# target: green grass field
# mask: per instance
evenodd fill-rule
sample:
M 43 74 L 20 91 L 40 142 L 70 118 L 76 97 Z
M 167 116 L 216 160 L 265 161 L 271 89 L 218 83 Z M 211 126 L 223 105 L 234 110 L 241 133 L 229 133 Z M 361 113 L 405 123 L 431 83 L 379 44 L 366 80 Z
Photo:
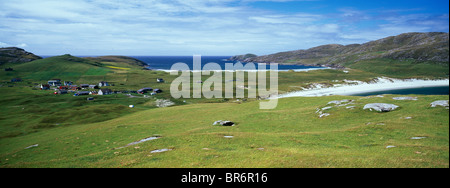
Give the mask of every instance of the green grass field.
M 169 93 L 170 83 L 178 77 L 164 72 L 144 70 L 138 66 L 110 58 L 111 61 L 96 61 L 65 55 L 25 63 L 5 66 L 15 68 L 12 72 L 0 71 L 0 168 L 77 167 L 114 167 L 125 168 L 148 167 L 202 167 L 311 168 L 347 167 L 378 168 L 406 167 L 417 168 L 449 168 L 449 111 L 443 108 L 431 108 L 430 103 L 436 100 L 448 100 L 449 96 L 419 96 L 419 101 L 394 101 L 390 95 L 383 98 L 351 97 L 343 96 L 281 99 L 277 108 L 273 110 L 259 110 L 259 102 L 254 99 L 243 100 L 231 99 L 173 99 Z M 341 70 L 325 70 L 306 72 L 279 72 L 279 93 L 296 91 L 315 83 L 327 85 L 341 83 L 345 80 L 369 81 L 380 76 L 388 76 L 396 78 L 445 78 L 445 72 L 435 71 L 432 76 L 420 72 L 434 70 L 433 66 L 423 71 L 420 67 L 411 67 L 411 62 L 398 63 L 399 73 L 392 69 L 384 69 L 382 65 L 368 70 L 364 61 L 345 73 Z M 101 81 L 107 81 L 115 85 L 108 88 L 118 91 L 139 89 L 145 87 L 159 88 L 165 92 L 154 96 L 116 94 L 105 96 L 94 96 L 95 101 L 86 101 L 87 96 L 55 95 L 50 91 L 37 90 L 36 86 L 55 78 L 72 81 L 76 84 L 96 84 Z M 328 102 L 343 99 L 353 99 L 357 108 L 334 107 L 326 112 L 332 115 L 319 119 L 316 109 L 326 107 Z M 365 104 L 374 102 L 394 103 L 402 108 L 386 114 L 361 110 Z M 177 106 L 166 108 L 157 108 L 154 102 L 159 99 L 171 99 Z M 216 120 L 228 120 L 238 123 L 235 127 L 211 126 Z M 119 149 L 115 149 L 152 136 L 160 136 L 159 139 Z M 18 77 L 24 79 L 19 83 L 9 83 L 11 79 Z M 149 153 L 158 149 L 172 149 L 163 153 Z M 167 83 L 157 83 L 155 78 L 163 78 Z M 427 137 L 420 140 L 412 140 L 411 137 Z M 386 146 L 397 146 L 387 150 Z M 209 78 L 203 75 L 203 82 Z M 39 146 L 24 149 L 35 144 Z M 384 61 L 384 66 L 392 62 Z M 230 139 L 223 136 L 235 136 Z
M 394 101 L 390 95 L 384 98 L 368 98 L 336 96 L 332 97 L 302 98 L 281 99 L 276 110 L 260 110 L 258 101 L 239 104 L 197 104 L 166 108 L 145 110 L 100 123 L 82 124 L 58 127 L 19 137 L 4 138 L 0 140 L 0 155 L 1 167 L 112 167 L 126 168 L 145 167 L 239 167 L 300 168 L 304 167 L 323 168 L 337 167 L 386 168 L 402 167 L 421 168 L 436 167 L 449 168 L 449 111 L 443 108 L 430 108 L 429 104 L 435 100 L 448 100 L 448 96 L 419 96 L 419 101 Z M 341 107 L 336 107 L 330 110 L 331 116 L 319 119 L 315 111 L 326 106 L 330 100 L 352 99 L 356 101 L 356 108 L 352 110 Z M 385 102 L 398 104 L 401 109 L 388 113 L 381 113 L 362 110 L 363 105 L 373 102 Z M 162 138 L 121 149 L 115 149 L 136 141 L 156 135 Z M 238 124 L 233 127 L 212 126 L 213 122 L 218 120 L 231 120 Z M 153 154 L 149 152 L 158 149 L 173 149 L 167 152 Z M 421 140 L 412 140 L 411 137 L 427 137 Z M 37 143 L 38 147 L 23 149 Z M 224 138 L 224 136 L 234 136 L 234 138 Z M 391 145 L 397 147 L 387 149 Z

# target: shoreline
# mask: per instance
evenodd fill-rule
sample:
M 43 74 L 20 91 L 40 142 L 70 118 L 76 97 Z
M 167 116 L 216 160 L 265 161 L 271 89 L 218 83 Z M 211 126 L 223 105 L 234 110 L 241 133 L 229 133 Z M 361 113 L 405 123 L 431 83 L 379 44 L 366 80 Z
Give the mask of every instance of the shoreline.
M 367 93 L 393 90 L 408 89 L 419 88 L 432 87 L 436 87 L 449 86 L 449 79 L 441 80 L 429 80 L 409 79 L 403 80 L 383 77 L 378 79 L 376 83 L 357 82 L 357 84 L 338 84 L 332 87 L 326 88 L 320 88 L 310 89 L 288 93 L 279 95 L 277 98 L 302 97 L 315 97 L 326 96 L 339 95 L 348 96 Z
M 280 70 L 275 70 L 278 72 L 287 72 L 291 71 L 298 72 L 305 72 L 321 70 L 333 69 L 334 68 L 325 67 L 323 68 L 316 68 L 298 69 Z M 187 71 L 192 72 L 208 72 L 206 71 L 215 72 L 238 72 L 242 71 L 247 72 L 259 72 L 260 70 L 187 70 Z M 148 70 L 160 71 L 169 73 L 174 72 L 178 72 L 181 70 L 175 70 L 157 69 L 150 69 Z M 273 71 L 271 70 L 261 70 L 262 71 L 266 72 L 269 71 Z

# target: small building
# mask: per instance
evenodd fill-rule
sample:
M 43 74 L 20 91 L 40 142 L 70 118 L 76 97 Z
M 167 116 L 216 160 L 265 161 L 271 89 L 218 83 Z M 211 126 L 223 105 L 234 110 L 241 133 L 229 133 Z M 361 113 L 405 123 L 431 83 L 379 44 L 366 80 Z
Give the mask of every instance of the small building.
M 98 93 L 98 95 L 109 95 L 113 93 L 112 90 L 108 89 L 100 89 Z
M 54 86 L 61 86 L 62 85 L 60 80 L 59 79 L 55 79 L 53 80 L 49 80 L 48 83 L 49 85 Z
M 88 91 L 82 91 L 75 93 L 74 96 L 80 96 L 85 95 L 89 95 L 90 92 Z
M 103 82 L 99 82 L 98 86 L 101 87 L 111 86 L 110 85 L 108 82 L 102 81 Z
M 55 92 L 55 94 L 59 94 L 60 95 L 64 94 L 68 94 L 68 91 L 66 90 L 59 90 Z
M 160 78 L 157 78 L 157 82 L 160 83 L 164 83 L 165 82 L 164 79 Z
M 59 89 L 62 90 L 68 90 L 69 88 L 69 86 L 59 86 Z
M 43 90 L 49 90 L 50 89 L 50 85 L 46 84 L 41 84 L 40 89 Z
M 73 85 L 73 82 L 71 81 L 64 81 L 64 86 L 69 86 Z
M 90 91 L 90 93 L 88 94 L 93 95 L 98 95 L 98 92 L 96 91 Z
M 100 88 L 96 85 L 89 85 L 89 88 L 92 89 L 98 89 Z
M 76 85 L 71 85 L 69 88 L 70 90 L 75 91 L 81 90 L 81 88 Z
M 11 79 L 11 82 L 22 82 L 22 79 L 20 78 L 15 78 Z
M 145 92 L 149 92 L 153 90 L 152 88 L 143 88 L 139 90 L 138 89 L 137 93 L 142 94 L 147 93 Z
M 90 85 L 88 84 L 81 84 L 80 87 L 82 89 L 88 89 Z

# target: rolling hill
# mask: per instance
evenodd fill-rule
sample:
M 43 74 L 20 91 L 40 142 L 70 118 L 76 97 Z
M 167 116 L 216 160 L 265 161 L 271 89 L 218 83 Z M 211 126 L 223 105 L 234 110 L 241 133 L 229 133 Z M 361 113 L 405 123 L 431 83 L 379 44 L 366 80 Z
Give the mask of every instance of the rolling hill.
M 37 56 L 32 53 L 28 52 L 23 49 L 15 47 L 9 47 L 5 48 L 0 48 L 0 65 L 3 65 L 7 63 L 15 63 L 13 64 L 28 62 L 35 60 L 42 59 L 42 57 Z
M 431 33 L 407 33 L 361 44 L 342 45 L 336 44 L 332 44 L 320 46 L 305 50 L 297 50 L 261 56 L 243 55 L 233 57 L 230 59 L 246 62 L 273 63 L 298 64 L 344 68 L 342 67 L 353 68 L 378 73 L 386 73 L 387 69 L 395 69 L 391 74 L 400 74 L 406 72 L 416 72 L 419 74 L 426 74 L 439 72 L 440 76 L 448 76 L 449 56 L 449 33 L 429 32 Z
M 69 54 L 60 56 L 56 56 L 43 59 L 40 59 L 29 62 L 18 64 L 8 64 L 8 66 L 13 68 L 15 71 L 0 74 L 1 79 L 2 74 L 6 74 L 4 80 L 10 79 L 13 77 L 17 77 L 28 80 L 39 81 L 44 81 L 55 78 L 76 81 L 81 79 L 90 81 L 94 83 L 100 81 L 104 80 L 107 75 L 116 71 L 123 70 L 136 70 L 144 68 L 145 63 L 133 58 L 118 56 L 110 56 L 90 58 L 82 58 L 73 56 Z

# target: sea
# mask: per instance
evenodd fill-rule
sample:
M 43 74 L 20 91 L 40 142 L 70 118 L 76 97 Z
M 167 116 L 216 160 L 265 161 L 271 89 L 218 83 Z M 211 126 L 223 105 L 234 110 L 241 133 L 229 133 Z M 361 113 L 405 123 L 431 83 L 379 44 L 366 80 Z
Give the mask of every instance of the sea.
M 140 60 L 148 64 L 148 68 L 154 70 L 166 71 L 170 71 L 172 67 L 175 63 L 183 63 L 187 64 L 190 68 L 190 70 L 197 71 L 193 69 L 193 56 L 130 56 L 136 59 Z M 231 61 L 227 60 L 232 56 L 201 56 L 201 66 L 203 70 L 209 70 L 204 68 L 204 65 L 211 63 L 215 63 L 221 66 L 221 70 L 225 70 L 225 64 L 235 64 L 239 61 Z M 278 64 L 278 71 L 287 71 L 291 70 L 296 71 L 303 71 L 319 69 L 324 69 L 323 67 L 319 67 L 298 65 L 284 65 Z M 271 70 L 269 64 L 266 64 L 266 70 Z M 249 63 L 241 62 L 244 66 Z M 255 62 L 255 68 L 258 69 L 258 66 Z
M 177 63 L 183 63 L 187 64 L 190 68 L 190 70 L 196 71 L 198 70 L 193 70 L 193 56 L 128 56 L 140 60 L 144 62 L 148 65 L 147 68 L 152 70 L 163 71 L 170 71 L 173 65 Z M 221 66 L 221 70 L 225 70 L 225 65 L 231 63 L 235 64 L 240 62 L 238 61 L 228 61 L 233 56 L 201 56 L 201 66 L 203 71 L 208 69 L 203 69 L 205 64 L 212 63 L 216 63 Z M 284 65 L 278 64 L 278 71 L 290 71 L 290 70 L 298 72 L 303 71 L 315 70 L 322 69 L 328 69 L 323 67 L 308 66 L 300 65 Z M 271 70 L 270 64 L 266 64 L 266 70 Z M 48 55 L 40 55 L 44 58 L 53 57 Z M 96 56 L 76 56 L 79 57 L 98 57 Z M 258 64 L 254 63 L 256 69 L 258 69 Z M 244 66 L 249 63 L 241 62 Z

